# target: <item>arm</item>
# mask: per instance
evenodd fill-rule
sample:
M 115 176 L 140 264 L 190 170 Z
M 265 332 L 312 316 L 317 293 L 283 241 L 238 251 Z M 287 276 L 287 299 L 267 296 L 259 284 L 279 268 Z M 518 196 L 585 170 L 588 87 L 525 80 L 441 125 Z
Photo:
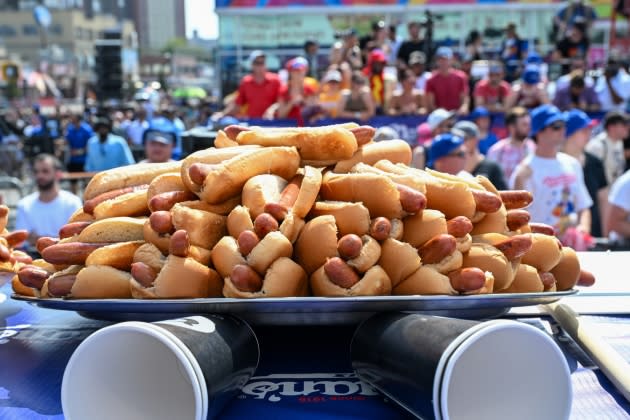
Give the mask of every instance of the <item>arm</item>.
M 429 91 L 426 91 L 425 94 L 424 100 L 425 100 L 424 108 L 425 108 L 427 113 L 429 113 L 435 110 L 435 98 L 433 93 Z
M 527 165 L 519 164 L 514 172 L 510 181 L 511 187 L 513 189 L 521 190 L 522 189 L 526 189 L 526 184 L 532 174 L 531 168 Z
M 607 238 L 609 233 L 608 226 L 608 220 L 609 204 L 608 199 L 609 187 L 605 187 L 598 190 L 596 199 L 599 207 L 600 221 L 600 225 L 602 228 L 602 236 Z
M 628 220 L 629 212 L 618 206 L 614 204 L 610 204 L 608 211 L 608 214 L 607 218 L 608 224 L 606 231 L 615 231 L 620 235 L 626 238 L 630 238 L 630 223 Z
M 590 233 L 591 229 L 591 212 L 589 208 L 587 208 L 578 212 L 578 229 L 586 233 Z
M 361 119 L 363 120 L 367 120 L 371 118 L 375 115 L 375 111 L 376 111 L 374 102 L 370 91 L 366 89 L 362 94 L 366 108 L 366 110 L 361 113 Z
M 338 111 L 337 115 L 341 118 L 353 118 L 355 117 L 354 113 L 345 109 L 348 99 L 350 96 L 350 94 L 343 93 L 338 104 Z

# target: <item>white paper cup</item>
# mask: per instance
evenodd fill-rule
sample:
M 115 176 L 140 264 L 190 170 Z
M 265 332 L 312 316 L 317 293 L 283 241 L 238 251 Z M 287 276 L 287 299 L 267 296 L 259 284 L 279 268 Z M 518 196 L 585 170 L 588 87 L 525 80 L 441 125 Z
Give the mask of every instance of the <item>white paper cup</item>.
M 360 378 L 369 383 L 419 418 L 444 420 L 473 419 L 493 420 L 516 419 L 559 420 L 569 418 L 572 396 L 570 375 L 566 360 L 558 347 L 548 335 L 532 326 L 514 321 L 499 320 L 479 322 L 414 314 L 391 313 L 377 315 L 364 322 L 357 330 L 352 342 L 353 367 Z
M 251 377 L 258 363 L 259 351 L 255 336 L 247 324 L 234 318 L 210 315 L 204 315 L 154 323 L 126 322 L 104 328 L 92 334 L 78 346 L 69 361 L 63 376 L 61 395 L 63 412 L 68 420 L 92 419 L 161 420 L 181 419 L 202 420 L 214 417 Z

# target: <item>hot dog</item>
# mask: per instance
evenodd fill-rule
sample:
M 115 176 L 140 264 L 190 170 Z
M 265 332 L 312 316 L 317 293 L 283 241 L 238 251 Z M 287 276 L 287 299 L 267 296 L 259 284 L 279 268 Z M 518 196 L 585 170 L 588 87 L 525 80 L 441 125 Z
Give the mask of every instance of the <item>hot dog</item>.
M 314 296 L 342 297 L 347 296 L 367 296 L 388 295 L 391 291 L 391 283 L 387 274 L 380 266 L 374 265 L 361 276 L 341 258 L 334 257 L 327 260 L 325 264 L 315 271 L 310 278 L 310 283 Z
M 333 216 L 337 227 L 341 236 L 348 234 L 355 234 L 360 236 L 369 232 L 371 222 L 370 218 L 370 214 L 367 208 L 361 203 L 356 202 L 334 201 L 316 201 L 309 215 L 315 217 L 327 215 Z
M 260 274 L 247 265 L 241 266 L 237 265 L 237 270 L 226 277 L 223 289 L 223 296 L 233 298 L 255 298 L 272 297 L 303 296 L 307 295 L 308 285 L 306 274 L 300 265 L 285 256 L 277 259 L 271 264 L 263 275 Z M 235 275 L 234 280 L 231 275 Z
M 391 141 L 371 143 L 359 148 L 349 159 L 339 161 L 334 168 L 334 172 L 339 173 L 348 173 L 357 163 L 363 163 L 368 165 L 372 165 L 381 160 L 387 160 L 393 163 L 402 163 L 406 165 L 410 165 L 412 155 L 410 147 L 408 143 L 402 140 L 391 140 Z
M 505 191 L 499 191 L 501 199 L 507 210 L 519 209 L 527 207 L 533 200 L 533 196 L 531 192 L 524 190 L 509 190 Z

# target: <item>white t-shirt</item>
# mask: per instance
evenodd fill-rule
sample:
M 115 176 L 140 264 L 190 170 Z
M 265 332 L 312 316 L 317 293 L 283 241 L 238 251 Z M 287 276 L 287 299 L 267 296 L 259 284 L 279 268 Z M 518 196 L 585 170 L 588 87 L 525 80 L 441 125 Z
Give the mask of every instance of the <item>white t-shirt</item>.
M 628 170 L 620 177 L 617 180 L 612 186 L 608 198 L 609 203 L 619 207 L 626 211 L 628 215 L 627 221 L 630 222 L 630 170 Z M 619 235 L 617 232 L 611 231 L 609 235 L 612 240 L 622 239 L 624 235 Z
M 47 236 L 58 237 L 59 229 L 67 223 L 69 218 L 78 208 L 82 207 L 82 202 L 80 198 L 73 194 L 64 190 L 60 190 L 58 195 L 53 201 L 45 203 L 39 200 L 39 192 L 35 192 L 24 197 L 18 202 L 15 229 L 24 229 L 39 236 Z
M 617 75 L 611 80 L 611 84 L 615 91 L 624 101 L 619 104 L 614 104 L 608 85 L 604 76 L 599 77 L 594 87 L 603 111 L 609 111 L 614 110 L 621 111 L 625 111 L 626 102 L 630 97 L 630 76 L 622 69 L 620 69 Z
M 555 158 L 544 158 L 534 155 L 529 155 L 524 159 L 522 164 L 527 165 L 533 171 L 523 188 L 533 193 L 534 200 L 527 209 L 530 213 L 532 222 L 544 223 L 553 226 L 560 236 L 565 232 L 566 228 L 577 224 L 577 213 L 592 206 L 593 202 L 584 183 L 582 167 L 576 159 L 563 153 L 558 153 Z M 514 187 L 517 169 L 510 180 L 510 187 Z
M 602 161 L 608 183 L 611 184 L 622 175 L 625 169 L 625 162 L 623 145 L 623 141 L 614 141 L 610 139 L 605 131 L 590 140 L 585 147 L 586 151 L 594 155 Z

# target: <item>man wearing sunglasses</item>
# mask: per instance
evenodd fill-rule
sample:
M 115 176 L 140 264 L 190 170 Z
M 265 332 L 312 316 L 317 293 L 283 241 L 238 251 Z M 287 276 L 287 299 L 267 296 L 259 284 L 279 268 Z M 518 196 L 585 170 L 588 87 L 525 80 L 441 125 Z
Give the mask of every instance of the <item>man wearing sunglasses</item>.
M 455 175 L 463 175 L 472 176 L 464 171 L 467 155 L 463 137 L 450 133 L 444 133 L 436 136 L 432 141 L 429 151 L 429 157 L 428 166 L 438 171 Z
M 524 189 L 532 192 L 534 199 L 532 204 L 527 209 L 531 216 L 531 221 L 545 223 L 554 227 L 557 235 L 565 245 L 572 245 L 577 235 L 586 235 L 590 234 L 591 220 L 590 208 L 592 204 L 592 200 L 585 185 L 581 165 L 576 159 L 564 153 L 559 153 L 559 149 L 565 141 L 565 132 L 566 116 L 555 106 L 547 104 L 535 108 L 531 113 L 531 136 L 537 144 L 535 153 L 526 157 L 517 167 L 510 180 L 510 186 L 515 189 Z

